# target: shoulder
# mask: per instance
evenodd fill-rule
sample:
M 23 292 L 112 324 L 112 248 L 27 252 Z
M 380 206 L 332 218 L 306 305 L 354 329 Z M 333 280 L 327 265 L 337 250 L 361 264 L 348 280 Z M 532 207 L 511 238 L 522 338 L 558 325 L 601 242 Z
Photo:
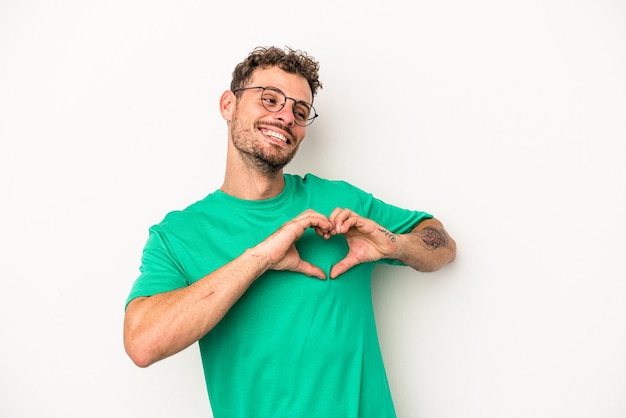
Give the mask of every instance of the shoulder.
M 216 193 L 212 193 L 207 196 L 189 205 L 183 209 L 178 209 L 168 212 L 159 223 L 155 226 L 162 229 L 176 229 L 190 224 L 194 224 L 207 217 L 214 211 L 221 211 L 220 206 L 216 202 Z
M 336 207 L 349 208 L 359 213 L 367 213 L 367 209 L 370 205 L 373 198 L 371 194 L 365 192 L 359 188 L 344 180 L 340 180 L 323 178 L 313 174 L 307 174 L 304 176 L 297 176 L 289 175 L 287 180 L 290 199 L 303 203 L 307 208 L 311 208 L 323 213 L 330 214 Z
M 349 191 L 363 192 L 361 189 L 344 180 L 323 178 L 313 174 L 308 173 L 303 176 L 298 175 L 286 174 L 285 177 L 290 179 L 292 183 L 298 187 L 312 189 L 314 188 L 346 192 Z

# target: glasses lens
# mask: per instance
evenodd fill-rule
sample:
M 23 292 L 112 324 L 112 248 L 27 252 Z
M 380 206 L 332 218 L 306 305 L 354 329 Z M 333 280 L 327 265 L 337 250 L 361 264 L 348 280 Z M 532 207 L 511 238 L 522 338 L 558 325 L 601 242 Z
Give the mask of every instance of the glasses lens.
M 273 112 L 277 112 L 281 110 L 284 106 L 286 99 L 285 95 L 280 91 L 276 89 L 271 88 L 264 89 L 261 97 L 262 103 L 266 110 Z
M 277 112 L 283 109 L 287 100 L 285 94 L 279 89 L 272 87 L 268 87 L 263 90 L 261 97 L 262 104 L 266 110 L 273 112 Z M 315 119 L 315 112 L 311 105 L 305 102 L 294 102 L 293 111 L 295 123 L 303 127 L 308 125 Z
M 309 119 L 312 112 L 311 110 L 311 106 L 305 103 L 301 102 L 297 102 L 294 106 L 293 110 L 295 121 L 298 125 L 305 126 L 309 123 Z

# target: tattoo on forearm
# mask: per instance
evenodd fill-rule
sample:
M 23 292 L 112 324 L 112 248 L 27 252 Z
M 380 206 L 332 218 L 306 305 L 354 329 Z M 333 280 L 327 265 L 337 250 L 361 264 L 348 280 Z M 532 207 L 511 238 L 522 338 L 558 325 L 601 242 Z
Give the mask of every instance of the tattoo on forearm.
M 379 228 L 379 231 L 386 235 L 392 241 L 390 242 L 395 242 L 396 240 L 396 236 L 387 230 L 383 228 Z
M 426 246 L 428 248 L 432 250 L 436 249 L 440 247 L 445 247 L 448 243 L 448 236 L 443 232 L 437 229 L 430 227 L 429 227 L 413 232 L 419 236 Z

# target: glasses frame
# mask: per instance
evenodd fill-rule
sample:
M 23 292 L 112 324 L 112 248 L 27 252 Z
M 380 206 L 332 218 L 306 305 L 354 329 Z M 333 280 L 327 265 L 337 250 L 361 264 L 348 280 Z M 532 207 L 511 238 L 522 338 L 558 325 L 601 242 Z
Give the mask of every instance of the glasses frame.
M 280 112 L 286 106 L 287 99 L 291 99 L 294 103 L 292 107 L 292 112 L 295 116 L 295 108 L 298 103 L 304 104 L 308 106 L 312 111 L 313 115 L 308 118 L 305 124 L 298 123 L 294 116 L 294 121 L 298 126 L 305 127 L 310 125 L 319 115 L 313 105 L 310 103 L 292 98 L 288 96 L 281 90 L 276 87 L 272 86 L 253 86 L 247 87 L 238 88 L 231 91 L 235 93 L 242 91 L 256 89 L 262 89 L 260 97 L 263 108 L 269 112 L 274 113 Z M 267 88 L 275 91 L 281 94 L 285 97 L 285 101 L 281 104 L 279 109 L 275 110 L 267 109 L 263 100 L 263 94 Z

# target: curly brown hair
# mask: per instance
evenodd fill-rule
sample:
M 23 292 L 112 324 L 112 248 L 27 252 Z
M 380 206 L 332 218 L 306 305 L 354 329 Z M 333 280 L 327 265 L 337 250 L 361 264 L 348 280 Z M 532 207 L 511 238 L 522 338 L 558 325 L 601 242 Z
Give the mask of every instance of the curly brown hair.
M 276 66 L 287 72 L 303 76 L 307 81 L 311 89 L 313 96 L 315 96 L 318 89 L 322 88 L 318 73 L 319 69 L 319 63 L 305 52 L 298 50 L 294 50 L 288 47 L 284 50 L 277 47 L 256 47 L 247 57 L 243 62 L 237 64 L 232 74 L 232 79 L 230 87 L 233 90 L 244 87 L 251 77 L 255 69 L 259 67 L 266 68 Z

